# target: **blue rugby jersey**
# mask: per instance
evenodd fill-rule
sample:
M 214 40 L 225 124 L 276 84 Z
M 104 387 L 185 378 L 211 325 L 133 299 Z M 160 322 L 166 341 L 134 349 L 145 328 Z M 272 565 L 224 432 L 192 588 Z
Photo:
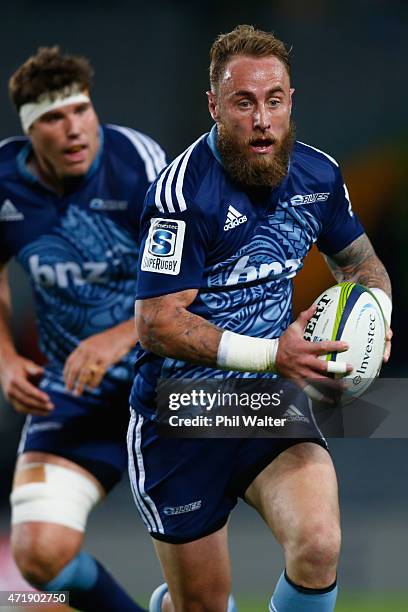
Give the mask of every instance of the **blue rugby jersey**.
M 214 127 L 209 135 L 205 134 L 169 165 L 151 187 L 146 197 L 142 221 L 137 298 L 143 299 L 195 288 L 199 291 L 189 310 L 223 329 L 256 337 L 279 337 L 291 322 L 292 279 L 302 267 L 305 256 L 315 242 L 320 250 L 329 255 L 339 252 L 365 231 L 352 210 L 347 190 L 336 161 L 322 151 L 301 142 L 295 142 L 287 174 L 281 184 L 262 200 L 252 198 L 231 181 L 223 168 L 216 144 L 216 132 Z M 140 349 L 130 404 L 146 416 L 152 416 L 152 405 L 157 378 L 258 377 L 274 377 L 272 373 L 254 374 L 222 371 L 170 358 L 163 358 Z
M 24 137 L 9 138 L 0 144 L 0 260 L 3 264 L 14 256 L 29 275 L 34 293 L 41 348 L 48 360 L 45 379 L 47 385 L 57 391 L 63 389 L 62 369 L 66 359 L 82 339 L 107 329 L 131 318 L 135 299 L 140 220 L 144 198 L 148 187 L 165 165 L 165 156 L 159 145 L 146 135 L 131 129 L 113 125 L 100 127 L 100 149 L 88 173 L 70 193 L 60 197 L 31 174 L 26 163 L 31 151 L 31 143 Z M 114 382 L 130 382 L 133 377 L 134 350 L 108 371 L 99 390 L 94 390 L 95 395 Z

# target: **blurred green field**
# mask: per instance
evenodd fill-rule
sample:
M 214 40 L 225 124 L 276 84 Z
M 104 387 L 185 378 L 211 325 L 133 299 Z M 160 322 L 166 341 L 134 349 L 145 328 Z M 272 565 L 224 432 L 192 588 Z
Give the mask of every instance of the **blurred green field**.
M 358 594 L 359 595 L 345 595 L 339 596 L 336 608 L 336 612 L 408 612 L 408 595 L 402 596 L 366 596 Z M 264 598 L 243 598 L 237 597 L 237 606 L 239 612 L 267 612 L 267 607 L 268 595 Z
M 343 593 L 339 595 L 336 607 L 334 612 L 408 612 L 408 594 L 393 595 L 389 595 L 382 594 L 377 596 L 371 595 Z M 248 596 L 235 596 L 238 612 L 268 612 L 268 593 L 264 597 L 260 596 L 246 597 Z M 145 600 L 139 598 L 138 603 L 148 607 L 148 599 L 146 596 Z

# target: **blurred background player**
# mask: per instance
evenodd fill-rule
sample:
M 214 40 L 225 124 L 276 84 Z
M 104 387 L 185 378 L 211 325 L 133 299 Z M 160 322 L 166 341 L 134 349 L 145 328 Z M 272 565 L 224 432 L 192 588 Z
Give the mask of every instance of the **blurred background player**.
M 239 496 L 259 511 L 284 549 L 285 567 L 269 603 L 271 612 L 332 612 L 337 598 L 336 574 L 340 543 L 340 526 L 336 475 L 325 441 L 310 412 L 309 403 L 300 391 L 290 398 L 306 425 L 302 438 L 250 439 L 161 439 L 155 419 L 154 392 L 159 377 L 198 379 L 229 377 L 276 377 L 276 372 L 287 379 L 327 379 L 327 373 L 351 370 L 345 363 L 322 361 L 318 356 L 347 348 L 343 342 L 307 343 L 303 338 L 304 327 L 316 308 L 310 307 L 291 324 L 292 280 L 315 241 L 338 280 L 359 282 L 375 289 L 389 323 L 391 314 L 390 281 L 351 205 L 337 162 L 319 149 L 296 141 L 291 120 L 292 100 L 289 55 L 283 43 L 271 34 L 242 25 L 216 40 L 211 51 L 209 109 L 216 126 L 187 149 L 161 175 L 148 192 L 144 208 L 138 283 L 137 323 L 144 352 L 140 356 L 131 398 L 132 414 L 129 430 L 129 464 L 135 502 L 154 540 L 171 596 L 163 585 L 151 596 L 151 612 L 207 610 L 225 612 L 230 585 L 226 523 Z M 385 361 L 389 357 L 391 333 L 388 329 Z
M 125 127 L 100 125 L 90 98 L 92 67 L 84 57 L 63 55 L 57 47 L 40 49 L 12 75 L 9 85 L 11 99 L 20 117 L 25 136 L 6 139 L 0 145 L 0 229 L 1 257 L 0 344 L 0 379 L 4 395 L 17 411 L 28 414 L 22 434 L 11 497 L 13 554 L 22 574 L 32 584 L 41 590 L 69 590 L 71 606 L 83 610 L 141 610 L 97 561 L 81 549 L 89 510 L 119 481 L 127 462 L 124 440 L 128 418 L 128 395 L 132 375 L 133 349 L 137 340 L 133 316 L 140 213 L 147 187 L 166 163 L 164 153 L 157 143 L 144 134 Z M 30 277 L 35 300 L 41 347 L 47 361 L 44 368 L 17 353 L 10 330 L 11 309 L 6 271 L 6 263 L 14 256 Z

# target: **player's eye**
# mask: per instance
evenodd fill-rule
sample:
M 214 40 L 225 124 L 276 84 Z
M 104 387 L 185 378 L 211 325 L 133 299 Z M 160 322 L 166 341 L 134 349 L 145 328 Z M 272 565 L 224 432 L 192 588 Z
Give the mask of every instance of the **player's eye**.
M 76 114 L 83 114 L 88 110 L 89 106 L 89 104 L 85 104 L 78 106 L 75 111 Z
M 274 107 L 278 106 L 279 105 L 281 101 L 280 100 L 276 98 L 273 98 L 269 100 L 269 106 Z
M 42 117 L 41 118 L 42 121 L 46 123 L 54 123 L 62 119 L 64 117 L 59 113 L 50 113 L 46 115 L 45 115 Z
M 251 100 L 240 100 L 238 103 L 238 107 L 241 109 L 246 109 L 251 108 L 252 104 L 250 101 Z

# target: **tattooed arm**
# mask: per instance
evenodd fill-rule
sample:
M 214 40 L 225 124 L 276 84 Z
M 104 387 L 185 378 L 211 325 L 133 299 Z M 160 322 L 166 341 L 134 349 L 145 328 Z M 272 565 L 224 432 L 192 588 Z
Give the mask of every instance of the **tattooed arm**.
M 389 277 L 384 266 L 376 254 L 371 243 L 366 234 L 363 234 L 344 249 L 334 255 L 328 256 L 324 256 L 334 276 L 338 282 L 355 282 L 371 288 L 377 287 L 381 289 L 391 298 L 391 286 Z
M 325 257 L 329 267 L 338 282 L 355 282 L 371 288 L 378 288 L 384 291 L 391 300 L 391 283 L 387 272 L 384 266 L 376 254 L 371 243 L 366 234 L 363 234 L 344 249 L 333 255 Z M 384 358 L 385 363 L 389 359 L 391 344 L 392 332 L 389 327 L 386 338 L 387 342 Z
M 218 347 L 223 331 L 199 316 L 191 313 L 187 309 L 194 300 L 198 292 L 195 288 L 163 296 L 136 301 L 136 322 L 142 347 L 159 355 L 182 359 L 188 361 L 212 366 L 216 366 Z
M 186 310 L 194 300 L 198 290 L 192 289 L 152 298 L 136 301 L 136 324 L 143 348 L 157 354 L 213 367 L 220 367 L 217 363 L 218 350 L 224 330 L 215 326 L 203 318 Z M 280 337 L 275 361 L 276 369 L 284 376 L 295 379 L 326 378 L 329 363 L 318 359 L 319 355 L 334 351 L 343 351 L 348 348 L 343 342 L 323 341 L 319 343 L 311 343 L 303 340 L 303 332 L 307 322 L 317 309 L 313 306 L 301 313 L 298 318 Z M 229 368 L 244 371 L 254 371 L 253 369 L 246 370 L 246 357 L 239 365 L 237 357 L 242 358 L 242 351 L 247 358 L 247 350 L 254 355 L 254 344 L 248 346 L 247 341 L 260 343 L 263 357 L 265 342 L 272 343 L 277 341 L 236 335 L 240 339 L 234 350 L 234 365 L 239 367 Z M 254 369 L 257 371 L 265 371 L 271 363 L 266 363 Z

